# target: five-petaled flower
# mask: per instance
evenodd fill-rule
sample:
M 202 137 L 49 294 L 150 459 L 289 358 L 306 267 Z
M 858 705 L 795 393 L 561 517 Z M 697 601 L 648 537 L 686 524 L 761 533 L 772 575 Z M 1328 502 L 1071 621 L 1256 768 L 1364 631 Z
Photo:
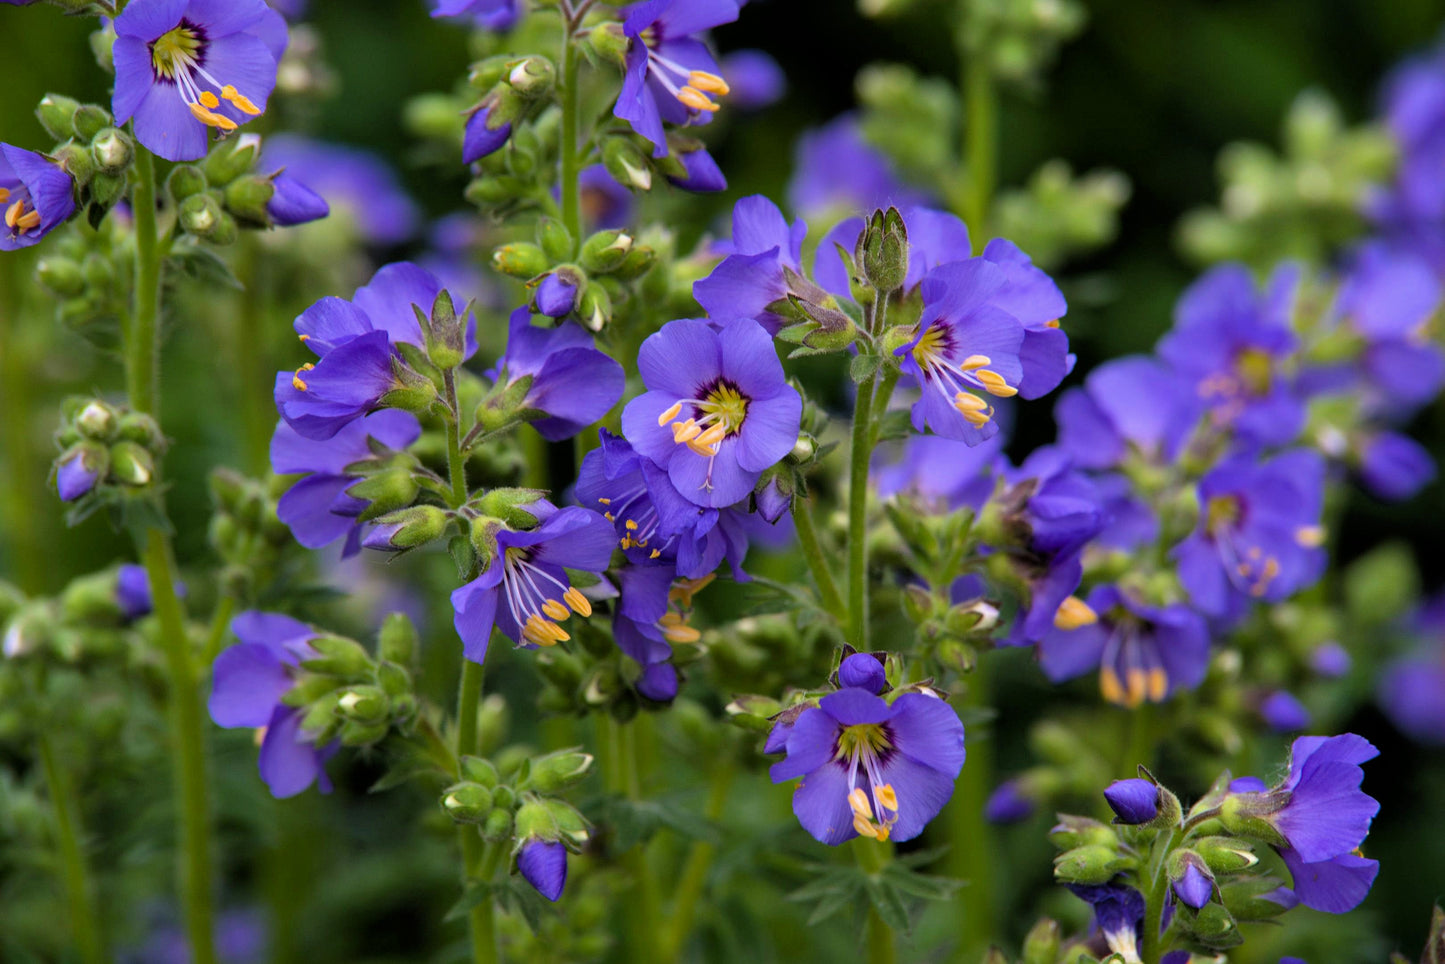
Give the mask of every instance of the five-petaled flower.
M 40 154 L 8 144 L 0 144 L 0 209 L 3 213 L 5 223 L 0 228 L 0 251 L 12 251 L 31 246 L 72 215 L 75 209 L 72 178 L 59 165 Z

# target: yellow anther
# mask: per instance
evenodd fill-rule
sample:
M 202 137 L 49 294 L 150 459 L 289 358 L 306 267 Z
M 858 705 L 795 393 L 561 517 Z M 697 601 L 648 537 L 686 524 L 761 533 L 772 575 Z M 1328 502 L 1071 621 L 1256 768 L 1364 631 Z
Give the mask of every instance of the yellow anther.
M 592 613 L 592 607 L 590 602 L 576 587 L 569 587 L 562 597 L 571 609 L 582 617 L 589 617 Z
M 1148 690 L 1148 684 L 1147 675 L 1144 669 L 1137 667 L 1132 667 L 1126 672 L 1127 684 L 1127 693 L 1125 703 L 1129 708 L 1134 708 L 1143 703 Z
M 1157 667 L 1148 671 L 1148 698 L 1155 703 L 1162 702 L 1167 694 L 1168 690 L 1168 676 L 1164 668 Z
M 898 811 L 898 801 L 896 792 L 890 784 L 885 784 L 875 789 L 875 795 L 881 805 L 888 810 Z
M 40 224 L 41 216 L 37 210 L 31 209 L 17 220 L 18 233 L 23 233 L 36 227 Z
M 676 96 L 679 101 L 689 108 L 707 112 L 716 112 L 720 106 L 710 100 L 701 90 L 691 86 L 683 86 Z
M 604 516 L 608 522 L 615 522 L 615 518 L 614 514 L 609 511 L 609 512 L 604 513 Z
M 1059 606 L 1053 619 L 1055 627 L 1064 630 L 1072 630 L 1096 623 L 1098 619 L 1097 613 L 1086 603 L 1075 596 L 1069 596 Z
M 654 560 L 660 557 L 661 553 L 660 550 L 654 549 L 650 552 L 649 558 Z
M 598 502 L 603 505 L 610 505 L 612 501 L 611 498 L 599 497 Z
M 198 99 L 204 107 L 213 110 L 220 106 L 220 101 L 212 91 L 202 91 Z
M 853 825 L 856 832 L 861 836 L 881 840 L 879 828 L 875 827 L 869 819 L 860 814 L 854 814 Z
M 727 426 L 722 423 L 716 423 L 704 431 L 696 440 L 697 445 L 704 446 L 711 446 L 715 445 L 723 440 L 727 433 Z
M 1295 533 L 1296 542 L 1303 547 L 1314 548 L 1321 546 L 1324 542 L 1326 537 L 1326 531 L 1321 525 L 1299 527 Z
M 854 813 L 866 819 L 871 819 L 872 811 L 866 792 L 861 787 L 855 787 L 848 795 L 848 801 Z
M 875 839 L 881 843 L 887 841 L 891 833 L 890 827 L 887 824 L 875 827 Z
M 268 731 L 268 726 L 262 726 L 255 729 L 253 736 L 255 745 L 259 747 L 263 744 Z
M 229 118 L 209 110 L 200 103 L 191 103 L 189 107 L 193 115 L 204 124 L 230 132 L 234 130 L 239 126 Z
M 730 93 L 730 88 L 723 77 L 709 72 L 694 70 L 689 73 L 688 84 L 697 89 L 713 95 L 725 96 Z
M 1100 673 L 1100 688 L 1101 694 L 1106 701 L 1117 705 L 1121 705 L 1127 702 L 1123 686 L 1118 676 L 1111 667 L 1103 667 Z
M 680 414 L 682 407 L 682 402 L 676 402 L 658 417 L 657 423 L 659 427 L 663 426 L 674 419 Z
M 542 612 L 552 619 L 558 621 L 566 620 L 571 614 L 569 609 L 560 602 L 552 599 L 547 599 L 542 606 Z
M 1045 327 L 1057 329 L 1061 327 L 1061 323 L 1060 319 L 1054 319 L 1049 321 L 1045 322 Z
M 959 367 L 964 370 L 969 371 L 979 369 L 991 364 L 991 358 L 987 356 L 979 354 L 975 354 L 966 357 Z
M 988 403 L 974 394 L 966 392 L 958 392 L 955 396 L 955 407 L 962 412 L 984 412 L 989 408 Z
M 684 580 L 679 582 L 669 590 L 669 600 L 677 603 L 684 608 L 691 608 L 694 595 L 711 583 L 715 578 L 715 572 L 694 580 Z
M 658 624 L 667 640 L 671 642 L 686 643 L 695 643 L 700 639 L 701 635 L 699 631 L 693 627 L 687 625 L 685 618 L 680 614 L 675 612 L 669 612 L 659 619 Z
M 976 378 L 990 394 L 1000 397 L 1010 397 L 1017 394 L 1017 389 L 1008 385 L 1002 376 L 989 369 L 979 369 L 974 373 Z
M 251 101 L 240 93 L 231 85 L 225 85 L 222 89 L 221 96 L 232 103 L 235 107 L 243 112 L 254 116 L 260 114 L 261 110 Z
M 316 367 L 311 363 L 306 363 L 297 369 L 293 377 L 293 387 L 300 391 L 304 391 L 308 390 L 308 385 L 300 376 L 302 372 L 309 371 Z
M 714 446 L 705 445 L 695 440 L 691 440 L 686 443 L 690 450 L 703 457 L 710 458 L 717 455 L 717 450 Z
M 675 443 L 682 444 L 689 442 L 702 434 L 702 430 L 692 418 L 682 422 L 673 422 L 671 426 Z
M 10 196 L 10 190 L 2 187 L 0 187 L 0 204 L 6 203 Z
M 635 531 L 638 529 L 638 525 L 636 521 L 628 518 L 625 523 L 625 528 L 630 531 Z
M 975 427 L 980 429 L 991 420 L 991 411 L 983 411 L 961 410 L 963 418 Z
M 311 339 L 311 335 L 302 333 L 298 337 L 299 341 L 304 344 Z
M 7 209 L 5 215 L 5 222 L 8 227 L 15 228 L 22 213 L 24 208 L 24 200 L 16 200 Z

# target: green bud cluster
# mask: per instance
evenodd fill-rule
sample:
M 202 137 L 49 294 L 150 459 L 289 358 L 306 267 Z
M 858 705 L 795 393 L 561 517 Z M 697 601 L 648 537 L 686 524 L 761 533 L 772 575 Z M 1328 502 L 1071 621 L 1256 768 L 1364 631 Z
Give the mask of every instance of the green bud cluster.
M 1009 238 L 1030 254 L 1035 263 L 1046 269 L 1052 269 L 1071 257 L 1083 255 L 1112 242 L 1118 234 L 1119 214 L 1131 195 L 1131 185 L 1125 174 L 1109 169 L 1100 169 L 1076 176 L 1067 162 L 1055 159 L 1047 162 L 1038 168 L 1023 187 L 1005 191 L 995 203 L 991 216 L 998 235 Z
M 55 461 L 55 472 L 76 461 L 94 480 L 91 489 L 75 501 L 75 511 L 83 515 L 102 505 L 129 501 L 149 494 L 156 479 L 158 460 L 167 446 L 158 425 L 151 416 L 115 406 L 97 398 L 71 397 L 62 404 L 62 424 L 55 436 L 59 454 Z

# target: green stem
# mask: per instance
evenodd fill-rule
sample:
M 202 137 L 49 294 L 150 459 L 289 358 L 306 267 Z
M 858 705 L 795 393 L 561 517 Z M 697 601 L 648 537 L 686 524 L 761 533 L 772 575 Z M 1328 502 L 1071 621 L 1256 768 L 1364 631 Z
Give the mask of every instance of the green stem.
M 629 943 L 630 960 L 636 964 L 649 964 L 658 959 L 658 930 L 660 899 L 657 876 L 649 870 L 646 839 L 637 842 L 627 854 L 626 862 L 636 890 L 636 906 L 629 916 L 632 925 Z M 628 799 L 635 803 L 642 799 L 642 769 L 647 759 L 642 739 L 642 727 L 646 725 L 646 717 L 640 717 L 625 725 L 617 725 L 620 770 Z
M 819 541 L 812 514 L 811 500 L 801 499 L 795 505 L 793 517 L 801 548 L 818 587 L 823 607 L 840 619 L 848 610 Z
M 964 218 L 970 229 L 976 252 L 988 241 L 988 217 L 996 180 L 997 126 L 997 105 L 993 77 L 986 58 L 980 52 L 961 50 L 964 61 L 963 83 L 966 103 L 964 152 L 966 163 L 968 189 L 964 198 Z
M 454 372 L 450 368 L 444 372 L 444 386 L 447 402 L 451 410 L 448 420 L 446 433 L 448 465 L 451 490 L 451 508 L 458 508 L 466 503 L 468 496 L 464 462 L 461 450 L 461 432 Z
M 458 701 L 458 730 L 456 755 L 459 763 L 462 757 L 476 754 L 479 746 L 478 713 L 484 679 L 484 667 L 480 664 L 464 658 Z M 495 901 L 489 897 L 474 904 L 468 914 L 474 964 L 490 964 L 499 960 L 495 915 Z M 485 853 L 491 847 L 484 844 L 477 827 L 464 824 L 458 829 L 467 881 L 489 883 L 495 871 L 496 856 Z
M 135 277 L 135 304 L 126 338 L 125 351 L 127 387 L 131 408 L 136 411 L 156 414 L 158 399 L 159 353 L 158 325 L 160 301 L 160 251 L 157 227 L 154 156 L 142 146 L 136 148 L 135 167 L 138 178 L 132 200 L 136 254 Z
M 236 330 L 236 368 L 238 372 L 244 451 L 243 465 L 249 473 L 263 475 L 269 469 L 269 442 L 275 420 L 270 383 L 266 369 L 265 280 L 259 241 L 247 232 L 241 244 L 241 268 L 245 282 L 241 295 Z
M 563 222 L 571 234 L 575 245 L 580 245 L 582 228 L 581 220 L 578 151 L 579 103 L 580 85 L 578 81 L 579 57 L 576 45 L 573 41 L 573 17 L 564 14 L 562 66 L 559 82 L 561 91 L 560 182 Z
M 48 566 L 48 551 L 41 529 L 48 514 L 34 511 L 35 505 L 48 504 L 47 493 L 40 492 L 45 473 L 36 463 L 31 434 L 15 423 L 3 435 L 6 486 L 3 500 L 7 541 L 12 553 L 10 575 L 27 593 L 38 594 L 44 587 Z M 0 256 L 0 411 L 19 414 L 33 396 L 31 390 L 30 343 L 22 335 L 22 283 L 19 278 L 20 258 Z M 30 331 L 44 330 L 40 325 Z
M 228 627 L 238 603 L 233 593 L 226 590 L 218 602 L 207 637 L 203 657 L 202 665 L 209 666 L 219 654 Z
M 1128 716 L 1125 722 L 1126 734 L 1123 744 L 1123 755 L 1115 778 L 1134 777 L 1140 764 L 1152 769 L 1155 741 L 1159 728 L 1151 704 L 1146 702 L 1135 708 L 1121 710 Z
M 993 741 L 982 723 L 974 723 L 968 729 L 967 760 L 944 815 L 950 849 L 945 862 L 948 874 L 965 882 L 956 895 L 959 942 L 954 960 L 971 964 L 979 959 L 991 942 L 994 916 L 991 855 L 989 845 L 991 836 L 983 814 L 993 777 Z M 974 710 L 988 706 L 990 701 L 989 663 L 981 659 L 966 680 L 966 688 L 959 701 L 961 710 Z
M 1159 964 L 1163 951 L 1161 929 L 1162 917 L 1169 881 L 1166 871 L 1168 854 L 1182 841 L 1182 831 L 1176 828 L 1168 837 L 1158 836 L 1149 864 L 1149 877 L 1145 891 L 1146 905 L 1140 953 L 1143 964 Z
M 180 888 L 184 898 L 187 931 L 195 963 L 214 964 L 210 819 L 204 740 L 206 722 L 201 707 L 201 695 L 181 607 L 175 592 L 176 577 L 168 538 L 161 529 L 151 527 L 144 535 L 143 556 L 170 684 L 168 712 L 177 806 L 182 824 L 182 850 L 179 872 Z
M 872 964 L 893 964 L 896 960 L 896 942 L 892 930 L 876 911 L 870 906 L 867 929 L 867 960 Z M 894 856 L 892 843 L 879 842 L 859 837 L 853 842 L 854 854 L 858 867 L 871 877 L 877 877 L 887 866 Z
M 71 932 L 81 960 L 87 964 L 103 964 L 106 958 L 95 913 L 94 896 L 80 842 L 82 828 L 78 802 L 66 776 L 59 764 L 49 738 L 42 729 L 38 739 L 40 755 L 54 810 L 56 836 L 64 882 L 70 907 Z
M 868 651 L 868 618 L 866 522 L 867 510 L 869 463 L 872 446 L 871 412 L 877 378 L 875 374 L 859 385 L 855 405 L 851 437 L 848 530 L 848 602 L 850 642 L 861 651 Z
M 691 930 L 698 904 L 704 890 L 708 872 L 717 849 L 715 844 L 698 839 L 692 844 L 675 888 L 675 898 L 661 942 L 662 948 L 661 958 L 665 961 L 678 961 Z M 720 819 L 726 806 L 728 793 L 736 773 L 736 762 L 729 756 L 714 763 L 711 775 L 709 794 L 704 813 L 708 821 L 715 822 Z

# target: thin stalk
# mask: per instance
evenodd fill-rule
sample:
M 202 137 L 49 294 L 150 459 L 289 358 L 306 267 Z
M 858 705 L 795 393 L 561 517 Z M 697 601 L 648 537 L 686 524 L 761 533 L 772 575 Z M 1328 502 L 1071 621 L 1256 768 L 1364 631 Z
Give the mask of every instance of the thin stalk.
M 998 137 L 996 92 L 993 77 L 986 59 L 980 53 L 960 50 L 964 63 L 963 82 L 966 106 L 964 155 L 966 160 L 967 182 L 963 215 L 973 237 L 975 250 L 980 250 L 988 239 L 988 217 L 996 182 L 997 146 Z
M 464 756 L 475 755 L 479 747 L 478 712 L 484 679 L 484 667 L 480 664 L 464 659 L 458 701 L 458 729 L 456 754 L 458 761 Z M 495 901 L 489 897 L 474 904 L 468 912 L 469 926 L 474 964 L 490 964 L 500 960 L 495 919 Z M 459 831 L 466 880 L 489 883 L 495 868 L 495 857 L 491 861 L 491 871 L 487 869 L 486 848 L 476 826 L 462 825 Z
M 55 828 L 62 873 L 70 909 L 71 933 L 83 964 L 104 964 L 106 958 L 96 915 L 94 896 L 80 840 L 83 833 L 78 803 L 65 773 L 60 766 L 49 738 L 43 730 L 38 739 L 39 751 L 54 810 Z
M 36 463 L 31 434 L 25 430 L 22 420 L 15 418 L 3 434 L 6 480 L 4 503 L 7 541 L 13 553 L 11 575 L 27 593 L 37 594 L 42 591 L 49 568 L 41 527 L 49 514 L 35 511 L 47 496 L 39 490 L 45 472 Z M 31 397 L 31 366 L 28 358 L 30 346 L 22 335 L 22 285 L 19 278 L 20 258 L 0 256 L 0 411 L 19 414 Z
M 892 396 L 901 375 L 901 369 L 890 365 L 883 373 L 875 395 L 872 407 L 872 436 L 871 445 L 876 446 L 883 416 L 887 411 Z
M 133 213 L 136 248 L 135 281 L 135 304 L 125 342 L 126 380 L 130 404 L 133 410 L 155 415 L 158 403 L 159 351 L 158 327 L 160 303 L 160 249 L 157 230 L 155 168 L 153 155 L 142 146 L 136 149 L 135 166 L 138 179 L 133 194 Z
M 275 418 L 266 364 L 266 335 L 264 323 L 266 291 L 266 278 L 258 240 L 248 233 L 242 240 L 241 266 L 245 283 L 241 294 L 235 335 L 236 367 L 238 372 L 244 451 L 243 465 L 251 474 L 264 474 L 269 467 L 269 442 Z
M 866 528 L 869 464 L 872 446 L 871 414 L 877 374 L 859 385 L 855 402 L 850 449 L 850 476 L 848 530 L 848 602 L 850 643 L 861 651 L 868 651 L 867 535 Z
M 225 638 L 225 634 L 238 603 L 233 593 L 226 590 L 218 601 L 208 633 L 204 651 L 202 665 L 209 666 L 220 652 L 222 643 Z
M 204 742 L 206 724 L 201 706 L 201 694 L 192 659 L 184 618 L 175 590 L 176 579 L 168 537 L 159 528 L 149 528 L 144 535 L 143 556 L 169 680 L 168 718 L 177 807 L 181 821 L 181 852 L 179 882 L 185 906 L 186 927 L 194 961 L 198 964 L 215 964 L 213 926 L 210 815 Z
M 950 848 L 946 860 L 947 874 L 966 882 L 955 898 L 960 939 L 954 960 L 971 964 L 979 959 L 991 942 L 995 913 L 992 881 L 995 864 L 992 860 L 989 845 L 991 838 L 983 813 L 993 780 L 993 740 L 981 732 L 983 725 L 976 723 L 969 728 L 966 763 L 955 786 L 955 793 L 943 816 Z M 981 659 L 966 680 L 966 689 L 960 700 L 960 710 L 987 707 L 990 701 L 989 663 Z
M 870 964 L 894 964 L 896 960 L 896 941 L 892 930 L 876 911 L 870 906 L 867 928 L 867 959 Z M 875 877 L 881 873 L 892 859 L 893 847 L 891 843 L 879 842 L 859 837 L 854 842 L 854 854 L 858 867 L 869 875 Z
M 1121 710 L 1127 715 L 1121 759 L 1116 777 L 1122 778 L 1134 775 L 1139 765 L 1152 768 L 1155 742 L 1159 727 L 1151 704 L 1146 702 L 1135 708 Z
M 675 898 L 661 942 L 663 961 L 678 961 L 691 930 L 698 904 L 704 890 L 708 873 L 717 849 L 713 843 L 698 839 L 692 844 L 675 888 Z M 736 765 L 731 756 L 717 762 L 712 769 L 708 799 L 703 812 L 709 822 L 719 821 L 725 809 L 729 790 L 736 774 Z
M 569 8 L 564 15 L 562 66 L 559 82 L 561 87 L 560 188 L 562 199 L 562 218 L 576 245 L 581 245 L 581 221 L 578 150 L 579 104 L 580 86 L 578 82 L 579 56 L 573 37 L 576 24 Z
M 451 409 L 446 431 L 448 466 L 451 491 L 450 499 L 452 508 L 458 508 L 467 502 L 468 492 L 465 474 L 465 466 L 461 449 L 460 414 L 457 410 L 458 406 L 454 372 L 449 369 L 444 372 L 444 386 L 447 402 Z
M 823 607 L 840 619 L 849 609 L 838 588 L 835 578 L 820 544 L 812 515 L 811 500 L 801 499 L 795 505 L 793 515 L 795 526 L 803 553 L 818 586 L 820 596 Z
M 629 950 L 633 964 L 650 964 L 658 959 L 658 948 L 656 924 L 661 918 L 659 913 L 660 899 L 657 887 L 657 877 L 649 870 L 647 856 L 647 841 L 640 839 L 626 855 L 626 862 L 636 890 L 637 906 L 629 916 L 632 925 Z M 640 717 L 626 725 L 614 725 L 617 731 L 620 769 L 628 799 L 636 803 L 642 799 L 642 772 L 648 758 L 641 730 L 646 724 L 646 717 Z
M 1176 828 L 1167 838 L 1158 837 L 1149 864 L 1149 876 L 1145 893 L 1146 903 L 1140 954 L 1143 964 L 1158 964 L 1164 950 L 1161 932 L 1162 917 L 1169 879 L 1165 871 L 1168 855 L 1182 840 L 1182 831 Z

